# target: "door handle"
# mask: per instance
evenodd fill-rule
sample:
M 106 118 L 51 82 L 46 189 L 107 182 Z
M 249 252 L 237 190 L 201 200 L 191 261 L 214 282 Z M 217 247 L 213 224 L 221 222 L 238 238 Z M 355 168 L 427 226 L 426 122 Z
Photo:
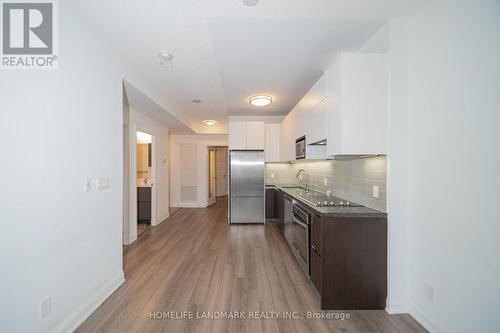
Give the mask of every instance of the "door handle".
M 309 227 L 303 222 L 298 219 L 294 216 L 292 216 L 294 222 L 298 224 L 302 227 L 306 229 Z

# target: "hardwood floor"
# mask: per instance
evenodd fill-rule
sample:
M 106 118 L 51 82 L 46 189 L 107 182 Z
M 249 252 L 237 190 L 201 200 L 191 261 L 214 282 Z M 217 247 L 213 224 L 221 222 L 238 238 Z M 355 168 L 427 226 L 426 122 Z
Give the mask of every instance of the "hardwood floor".
M 275 226 L 271 225 L 227 225 L 227 199 L 223 198 L 207 209 L 182 209 L 171 218 L 154 228 L 147 230 L 135 243 L 124 248 L 124 269 L 127 281 L 78 328 L 77 332 L 295 332 L 366 332 L 381 333 L 404 332 L 426 332 L 410 315 L 389 315 L 384 311 L 349 311 L 350 319 L 303 319 L 283 318 L 281 312 L 296 311 L 294 315 L 304 317 L 307 311 L 320 313 L 318 300 L 314 289 L 301 270 Z M 237 311 L 243 313 L 245 319 L 196 319 L 210 310 L 219 315 Z M 256 312 L 266 315 L 271 319 L 250 319 L 250 314 Z M 192 315 L 193 319 L 166 318 L 168 314 L 180 317 Z M 278 319 L 271 311 L 280 312 Z

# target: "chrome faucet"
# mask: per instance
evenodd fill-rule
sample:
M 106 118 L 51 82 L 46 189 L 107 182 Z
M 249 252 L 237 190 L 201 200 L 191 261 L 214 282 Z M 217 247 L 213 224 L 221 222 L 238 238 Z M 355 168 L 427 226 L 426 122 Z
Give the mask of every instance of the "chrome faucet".
M 297 172 L 296 177 L 297 178 L 300 180 L 300 175 L 302 174 L 306 176 L 307 176 L 307 178 L 305 186 L 305 191 L 308 192 L 310 191 L 309 179 L 309 175 L 306 169 L 301 169 Z

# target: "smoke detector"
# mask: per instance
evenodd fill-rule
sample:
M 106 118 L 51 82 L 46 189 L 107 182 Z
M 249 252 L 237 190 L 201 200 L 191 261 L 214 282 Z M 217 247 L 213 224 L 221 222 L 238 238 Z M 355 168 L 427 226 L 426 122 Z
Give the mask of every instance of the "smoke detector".
M 243 2 L 246 6 L 251 7 L 255 6 L 260 1 L 258 0 L 243 0 Z
M 163 51 L 159 51 L 159 52 L 158 56 L 160 60 L 160 64 L 163 65 L 168 62 L 172 62 L 172 61 L 174 57 L 170 52 L 161 50 Z

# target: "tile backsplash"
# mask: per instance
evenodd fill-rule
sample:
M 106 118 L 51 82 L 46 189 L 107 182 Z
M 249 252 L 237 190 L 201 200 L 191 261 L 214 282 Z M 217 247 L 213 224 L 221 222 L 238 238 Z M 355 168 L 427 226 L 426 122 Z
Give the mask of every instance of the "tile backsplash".
M 266 163 L 266 183 L 273 184 L 295 184 L 303 186 L 306 184 L 307 176 L 303 176 L 301 181 L 297 176 L 299 169 L 305 169 L 309 177 L 309 184 L 312 189 L 324 192 L 330 190 L 334 196 L 361 204 L 368 207 L 386 212 L 386 191 L 387 187 L 386 168 L 386 156 L 377 156 L 379 157 L 364 158 L 349 160 L 305 161 L 300 161 L 293 164 L 283 163 Z M 373 197 L 373 186 L 378 186 L 378 198 Z

